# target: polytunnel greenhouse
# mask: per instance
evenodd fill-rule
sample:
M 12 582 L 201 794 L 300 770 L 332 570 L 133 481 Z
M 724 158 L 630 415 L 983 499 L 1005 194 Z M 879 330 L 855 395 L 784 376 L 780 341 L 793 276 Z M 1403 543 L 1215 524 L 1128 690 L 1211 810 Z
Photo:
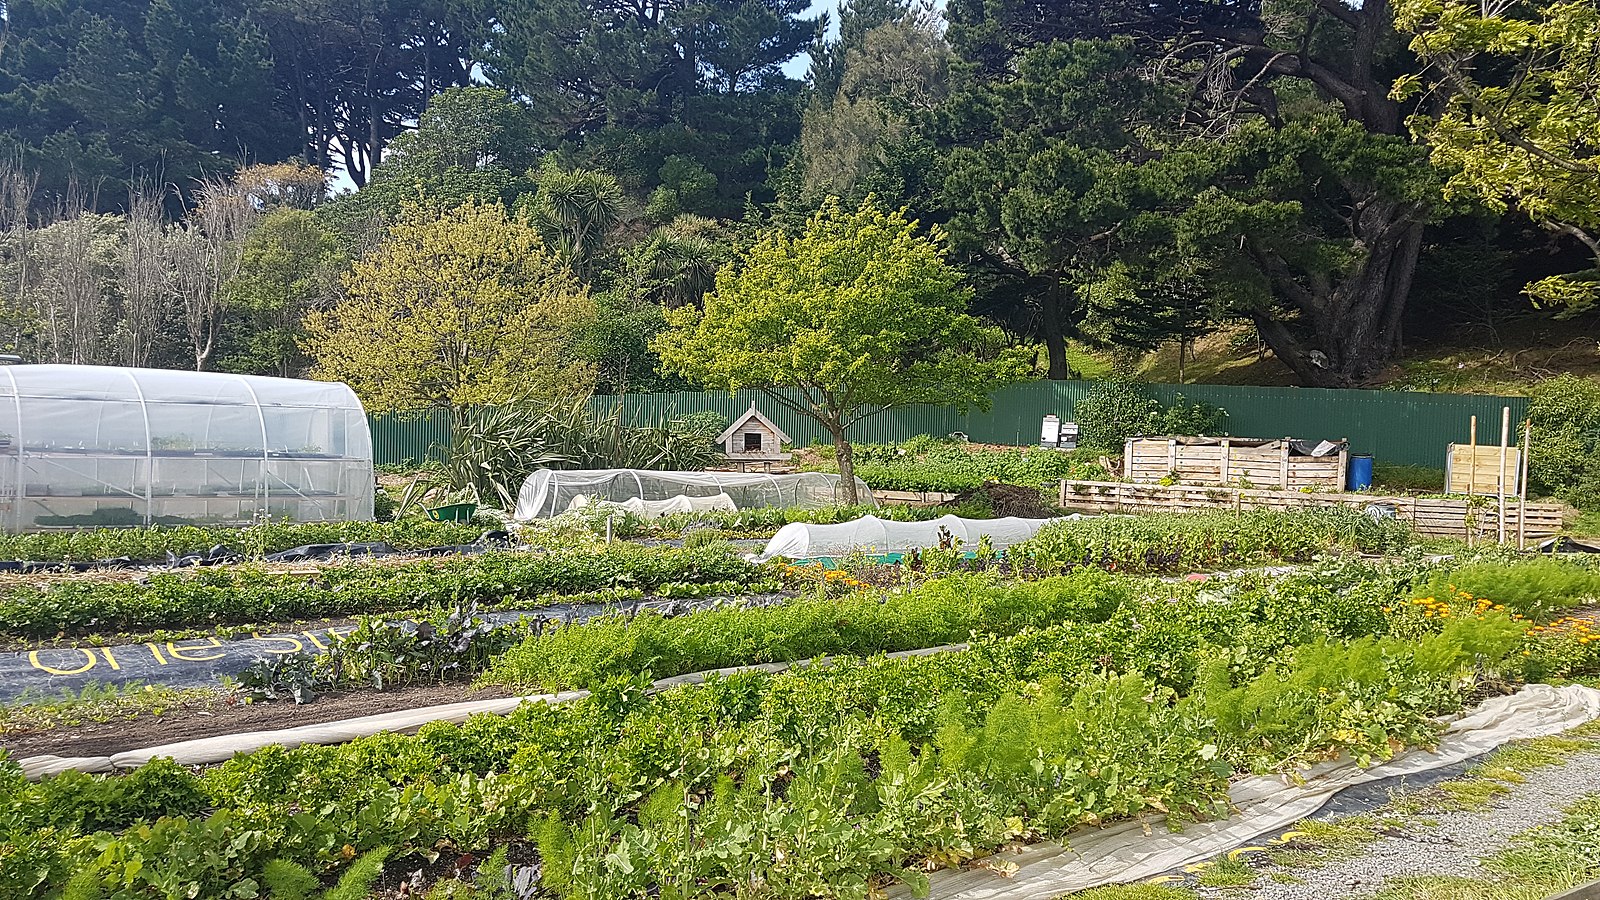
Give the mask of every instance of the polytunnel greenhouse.
M 261 516 L 297 521 L 370 520 L 373 516 L 373 473 L 371 439 L 363 407 L 345 384 L 227 374 L 72 365 L 0 365 L 0 512 L 5 530 L 15 532 L 78 527 L 247 523 Z
M 842 483 L 839 475 L 823 473 L 774 474 L 702 471 L 692 472 L 619 469 L 601 470 L 538 470 L 528 477 L 520 490 L 514 515 L 519 522 L 552 517 L 597 501 L 667 511 L 688 511 L 694 509 L 819 508 L 842 503 Z M 857 477 L 856 486 L 860 504 L 876 505 L 869 488 Z M 660 501 L 679 501 L 671 505 Z

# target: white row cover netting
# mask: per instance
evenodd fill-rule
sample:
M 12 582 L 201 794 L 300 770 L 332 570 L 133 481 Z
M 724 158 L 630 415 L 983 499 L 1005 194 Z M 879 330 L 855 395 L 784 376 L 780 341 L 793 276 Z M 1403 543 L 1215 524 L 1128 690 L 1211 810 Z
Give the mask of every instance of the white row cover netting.
M 590 470 L 558 470 L 540 469 L 529 476 L 520 490 L 514 516 L 519 522 L 550 518 L 591 503 L 602 502 L 622 505 L 633 500 L 652 502 L 688 498 L 692 510 L 696 499 L 725 497 L 737 509 L 772 508 L 823 508 L 844 502 L 840 476 L 826 473 L 771 474 L 759 473 L 656 471 L 624 469 Z M 869 488 L 860 478 L 855 479 L 859 503 L 876 506 Z M 727 508 L 719 498 L 714 508 Z
M 942 541 L 958 540 L 964 549 L 973 550 L 984 537 L 997 552 L 1031 537 L 1047 524 L 1081 518 L 1075 515 L 1045 519 L 1010 517 L 991 519 L 968 519 L 947 515 L 930 521 L 900 522 L 869 516 L 839 524 L 789 523 L 776 533 L 758 559 L 765 560 L 780 557 L 795 559 L 839 558 L 857 551 L 882 554 L 901 553 L 940 546 Z
M 8 532 L 123 525 L 241 524 L 263 515 L 297 521 L 370 520 L 373 516 L 372 446 L 364 409 L 345 384 L 227 374 L 73 365 L 0 365 L 0 520 Z

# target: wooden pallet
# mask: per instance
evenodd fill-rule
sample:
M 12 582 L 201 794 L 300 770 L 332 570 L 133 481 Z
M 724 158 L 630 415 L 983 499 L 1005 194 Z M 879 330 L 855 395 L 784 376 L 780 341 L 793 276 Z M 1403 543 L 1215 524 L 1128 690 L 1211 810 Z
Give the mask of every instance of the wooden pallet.
M 1499 534 L 1499 503 L 1493 498 L 1479 498 L 1474 502 L 1453 498 L 1436 498 L 1344 492 L 1310 492 L 1243 489 L 1201 485 L 1163 485 L 1114 482 L 1063 481 L 1058 502 L 1064 508 L 1077 511 L 1107 513 L 1142 512 L 1182 512 L 1209 509 L 1264 509 L 1281 510 L 1339 507 L 1362 509 L 1372 506 L 1392 508 L 1396 515 L 1413 523 L 1419 533 L 1430 536 L 1493 539 Z M 1507 499 L 1506 531 L 1509 539 L 1516 539 L 1519 519 L 1524 523 L 1524 536 L 1531 539 L 1549 537 L 1561 531 L 1563 507 L 1557 504 L 1528 503 Z

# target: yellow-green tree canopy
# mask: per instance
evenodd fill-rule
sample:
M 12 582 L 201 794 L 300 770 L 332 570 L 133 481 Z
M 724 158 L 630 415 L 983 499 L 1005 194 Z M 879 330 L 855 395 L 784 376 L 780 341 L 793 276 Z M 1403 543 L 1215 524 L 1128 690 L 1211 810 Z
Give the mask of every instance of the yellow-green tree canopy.
M 1427 64 L 1423 72 L 1396 80 L 1394 92 L 1401 97 L 1432 87 L 1439 114 L 1414 116 L 1411 126 L 1433 146 L 1433 160 L 1450 175 L 1446 191 L 1475 198 L 1500 211 L 1513 204 L 1551 231 L 1580 241 L 1596 259 L 1595 269 L 1536 281 L 1527 290 L 1537 301 L 1578 311 L 1600 301 L 1600 98 L 1600 6 L 1593 1 L 1555 2 L 1544 0 L 1482 4 L 1475 0 L 1396 0 L 1396 27 L 1413 34 L 1412 48 Z
M 904 212 L 882 209 L 871 196 L 856 210 L 846 210 L 835 200 L 826 201 L 797 238 L 774 232 L 758 242 L 737 262 L 720 272 L 702 311 L 689 306 L 668 312 L 669 328 L 655 340 L 664 368 L 713 389 L 761 388 L 777 403 L 818 421 L 834 439 L 848 502 L 853 502 L 853 468 L 846 431 L 852 424 L 886 409 L 920 403 L 984 407 L 993 388 L 1022 376 L 1026 367 L 1013 352 L 995 352 L 996 336 L 966 312 L 970 294 L 947 261 L 941 232 L 924 236 Z
M 586 393 L 593 384 L 592 368 L 572 358 L 573 331 L 593 319 L 594 306 L 584 287 L 544 245 L 535 227 L 508 215 L 501 205 L 470 202 L 442 213 L 408 205 L 382 245 L 352 266 L 343 280 L 349 297 L 329 311 L 312 313 L 306 321 L 306 348 L 315 361 L 314 376 L 349 383 L 369 409 L 392 410 L 499 403 L 517 399 L 556 400 Z

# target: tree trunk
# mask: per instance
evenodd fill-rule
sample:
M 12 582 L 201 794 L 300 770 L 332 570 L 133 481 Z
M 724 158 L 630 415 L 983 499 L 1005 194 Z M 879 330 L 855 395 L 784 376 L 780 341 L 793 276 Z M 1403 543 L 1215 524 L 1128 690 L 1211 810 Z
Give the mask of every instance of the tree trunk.
M 852 447 L 844 432 L 843 428 L 833 423 L 823 423 L 833 438 L 836 457 L 840 475 L 843 502 L 847 505 L 855 505 L 861 502 L 856 488 Z
M 1058 280 L 1046 290 L 1041 305 L 1041 337 L 1045 345 L 1048 357 L 1047 378 L 1051 380 L 1066 380 L 1070 375 L 1066 353 L 1066 318 L 1062 298 L 1063 288 Z
M 1400 348 L 1401 322 L 1420 251 L 1425 209 L 1419 204 L 1373 202 L 1362 211 L 1354 229 L 1365 256 L 1340 278 L 1292 271 L 1273 251 L 1256 251 L 1279 299 L 1298 312 L 1299 328 L 1285 326 L 1281 310 L 1261 310 L 1251 314 L 1263 341 L 1308 386 L 1347 388 L 1362 385 L 1385 366 Z

